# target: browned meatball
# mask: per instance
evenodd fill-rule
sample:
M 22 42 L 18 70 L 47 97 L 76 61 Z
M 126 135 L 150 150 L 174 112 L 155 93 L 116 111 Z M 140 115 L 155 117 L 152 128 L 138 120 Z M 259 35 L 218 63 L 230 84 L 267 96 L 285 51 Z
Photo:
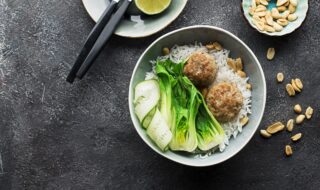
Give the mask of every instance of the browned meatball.
M 210 88 L 210 89 L 206 97 L 206 100 L 208 107 L 212 113 L 219 122 L 226 122 L 230 121 L 236 117 L 240 111 L 243 104 L 243 98 L 242 94 L 236 86 L 232 84 L 226 82 L 222 82 L 222 83 L 216 85 Z
M 214 57 L 206 53 L 202 52 L 196 52 L 191 55 L 186 64 L 183 71 L 186 76 L 191 80 L 194 85 L 201 87 L 207 86 L 211 84 L 214 80 L 217 72 L 217 65 L 216 65 Z

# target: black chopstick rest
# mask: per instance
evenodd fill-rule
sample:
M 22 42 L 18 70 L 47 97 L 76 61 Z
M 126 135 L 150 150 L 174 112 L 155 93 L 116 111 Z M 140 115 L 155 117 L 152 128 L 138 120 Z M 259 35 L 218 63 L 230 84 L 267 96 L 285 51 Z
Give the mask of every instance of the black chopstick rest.
M 106 25 L 110 19 L 119 1 L 120 0 L 112 0 L 102 15 L 99 19 L 92 31 L 90 33 L 83 47 L 74 64 L 70 72 L 67 77 L 67 82 L 72 83 L 73 83 L 76 77 L 76 74 L 85 60 L 87 56 L 90 52 L 95 43 Z

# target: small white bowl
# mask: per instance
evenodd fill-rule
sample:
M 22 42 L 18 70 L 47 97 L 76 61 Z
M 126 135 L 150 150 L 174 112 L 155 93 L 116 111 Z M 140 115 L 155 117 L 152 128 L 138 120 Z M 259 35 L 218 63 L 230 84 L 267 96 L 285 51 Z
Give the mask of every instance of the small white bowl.
M 303 23 L 306 18 L 308 11 L 309 6 L 308 5 L 308 0 L 301 0 L 297 1 L 299 2 L 295 13 L 298 17 L 296 21 L 291 22 L 286 26 L 285 26 L 283 30 L 279 32 L 274 32 L 270 33 L 265 31 L 260 31 L 252 22 L 252 17 L 253 16 L 249 15 L 249 7 L 251 6 L 252 0 L 242 0 L 242 10 L 245 17 L 251 27 L 257 30 L 257 31 L 266 35 L 273 36 L 281 36 L 289 34 L 293 32 L 299 28 Z M 275 5 L 277 0 L 271 0 L 269 3 L 268 9 L 271 10 Z
M 266 84 L 263 71 L 257 58 L 247 45 L 234 35 L 223 29 L 217 27 L 202 25 L 183 28 L 166 34 L 159 38 L 150 45 L 140 57 L 134 69 L 130 83 L 128 100 L 129 102 L 129 108 L 132 121 L 136 130 L 145 143 L 157 153 L 171 160 L 185 165 L 201 167 L 214 165 L 222 162 L 234 156 L 248 143 L 255 133 L 261 121 L 264 111 L 266 99 Z M 144 81 L 145 73 L 151 71 L 152 68 L 149 62 L 151 60 L 155 60 L 162 52 L 163 47 L 171 47 L 177 44 L 179 45 L 192 44 L 196 42 L 208 43 L 218 41 L 223 47 L 231 51 L 231 57 L 241 57 L 243 61 L 245 71 L 250 78 L 250 82 L 252 85 L 252 113 L 250 116 L 250 121 L 236 139 L 231 139 L 229 144 L 226 148 L 224 152 L 218 152 L 206 158 L 199 158 L 192 154 L 184 154 L 171 151 L 163 152 L 150 140 L 142 126 L 140 124 L 134 112 L 133 100 L 134 96 L 134 88 L 139 82 Z

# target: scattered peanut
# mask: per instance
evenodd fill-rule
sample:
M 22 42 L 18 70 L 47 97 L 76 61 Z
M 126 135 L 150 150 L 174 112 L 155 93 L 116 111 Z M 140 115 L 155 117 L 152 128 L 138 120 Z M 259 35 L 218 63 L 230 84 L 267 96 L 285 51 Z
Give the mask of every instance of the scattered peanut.
M 283 130 L 285 127 L 282 123 L 283 122 L 277 122 L 267 127 L 266 131 L 271 134 L 274 134 L 278 132 Z
M 237 58 L 235 61 L 236 69 L 239 70 L 243 70 L 243 66 L 241 58 Z
M 217 43 L 219 42 L 215 42 L 211 44 L 207 44 L 206 47 L 208 50 L 214 50 L 221 51 L 223 49 L 221 45 L 222 44 Z
M 243 70 L 243 64 L 241 58 L 234 59 L 230 58 L 227 58 L 227 63 L 230 68 L 235 72 L 236 72 L 242 77 L 246 77 L 246 76 L 245 72 L 241 71 Z M 239 71 L 241 72 L 238 72 Z
M 312 108 L 309 106 L 306 110 L 305 115 L 307 119 L 311 119 L 311 118 L 313 114 L 313 108 Z
M 169 55 L 170 53 L 170 52 L 169 48 L 165 47 L 165 49 L 164 47 L 162 51 L 163 55 Z
M 234 60 L 230 58 L 227 58 L 227 63 L 230 68 L 234 70 L 232 71 L 237 71 L 237 69 L 236 64 Z
M 268 48 L 267 53 L 267 58 L 268 60 L 272 60 L 274 58 L 275 54 L 275 48 Z
M 261 137 L 262 136 L 266 138 L 270 138 L 272 135 L 265 130 L 260 130 Z
M 292 155 L 293 153 L 292 149 L 290 145 L 286 145 L 285 148 L 285 153 L 287 157 L 288 155 L 288 157 Z
M 210 50 L 214 49 L 214 46 L 211 44 L 207 44 L 206 47 L 209 51 Z
M 299 115 L 296 117 L 296 124 L 300 124 L 304 121 L 305 117 L 305 115 L 301 115 L 303 114 Z
M 294 125 L 294 121 L 295 120 L 291 119 L 289 120 L 288 121 L 286 127 L 287 127 L 287 131 L 292 132 Z
M 289 96 L 295 96 L 295 91 L 291 84 L 287 84 L 286 86 L 286 90 Z
M 291 82 L 291 84 L 293 88 L 296 92 L 301 92 L 301 91 L 297 86 L 294 79 L 292 79 Z
M 249 118 L 246 116 L 240 119 L 240 123 L 243 127 L 244 126 L 249 122 Z
M 246 87 L 249 91 L 250 90 L 252 89 L 252 85 L 248 83 L 247 82 Z
M 240 70 L 238 70 L 237 73 L 241 78 L 246 78 L 247 74 L 246 76 L 246 73 Z
M 298 133 L 294 135 L 291 137 L 291 140 L 295 142 L 301 139 L 302 135 L 302 133 Z
M 296 86 L 300 89 L 302 90 L 303 89 L 303 85 L 301 80 L 298 78 L 296 78 L 295 81 Z
M 302 111 L 301 105 L 300 104 L 296 104 L 294 107 L 294 111 L 298 114 L 300 114 Z
M 282 83 L 284 79 L 284 74 L 280 72 L 280 73 L 277 74 L 276 79 L 277 77 L 277 82 Z

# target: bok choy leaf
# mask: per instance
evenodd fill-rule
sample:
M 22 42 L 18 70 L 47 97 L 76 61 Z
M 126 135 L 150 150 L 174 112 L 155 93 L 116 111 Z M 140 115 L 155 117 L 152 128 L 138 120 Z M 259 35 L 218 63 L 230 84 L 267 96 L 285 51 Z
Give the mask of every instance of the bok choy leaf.
M 202 102 L 200 106 L 199 105 L 199 110 L 196 121 L 196 127 L 198 142 L 198 148 L 201 150 L 206 151 L 212 149 L 212 148 L 217 146 L 222 143 L 225 137 L 224 134 L 224 130 L 211 113 L 206 104 L 205 103 L 204 99 L 202 97 Z

